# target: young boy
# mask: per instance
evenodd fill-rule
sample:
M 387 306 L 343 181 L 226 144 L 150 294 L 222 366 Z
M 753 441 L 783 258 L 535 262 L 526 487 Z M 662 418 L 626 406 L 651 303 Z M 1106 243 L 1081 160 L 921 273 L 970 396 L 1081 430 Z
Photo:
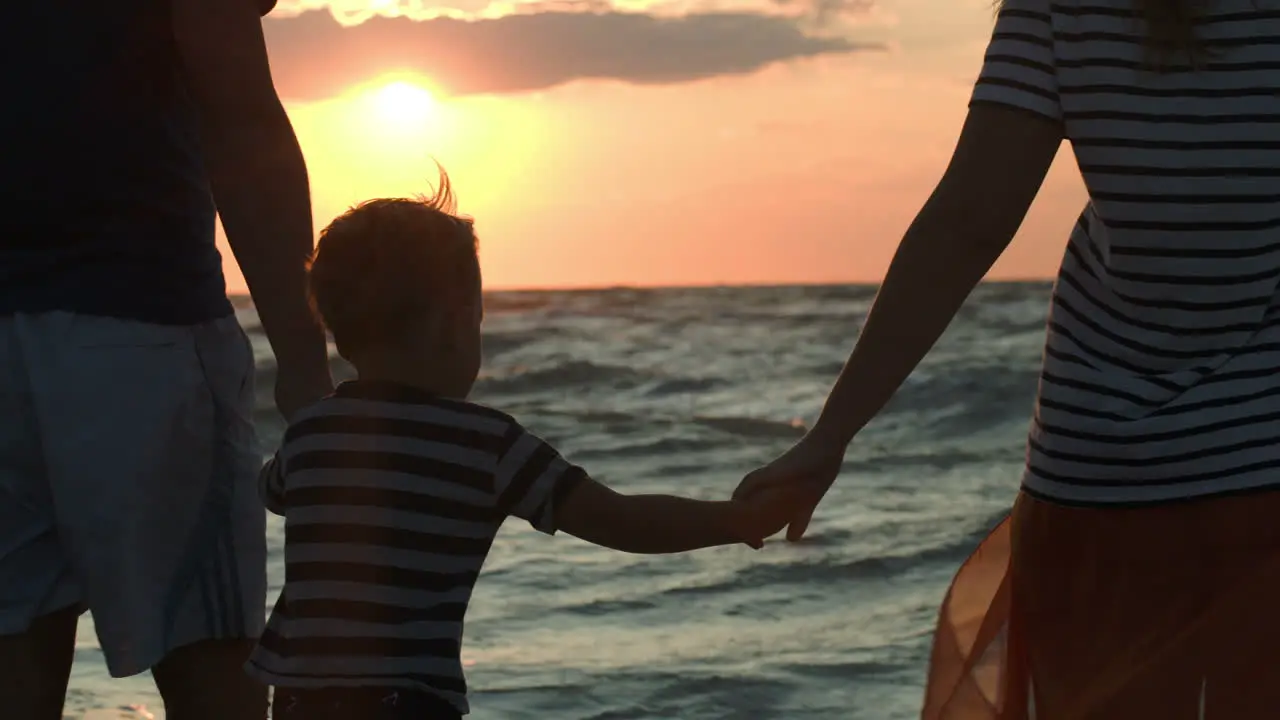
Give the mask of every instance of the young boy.
M 459 720 L 468 710 L 460 653 L 464 614 L 485 557 L 505 517 L 517 516 L 548 535 L 561 530 L 591 543 L 631 553 L 673 553 L 742 542 L 757 548 L 795 513 L 791 496 L 780 493 L 752 503 L 702 501 L 662 495 L 621 495 L 599 484 L 508 415 L 466 401 L 481 365 L 481 277 L 472 222 L 454 215 L 449 179 L 442 174 L 441 190 L 427 200 L 384 199 L 367 202 L 339 217 L 322 233 L 311 269 L 310 287 L 316 309 L 359 378 L 297 416 L 277 454 L 263 470 L 263 492 L 268 509 L 286 518 L 286 581 L 267 628 L 247 666 L 252 675 L 275 688 L 273 716 L 280 720 Z

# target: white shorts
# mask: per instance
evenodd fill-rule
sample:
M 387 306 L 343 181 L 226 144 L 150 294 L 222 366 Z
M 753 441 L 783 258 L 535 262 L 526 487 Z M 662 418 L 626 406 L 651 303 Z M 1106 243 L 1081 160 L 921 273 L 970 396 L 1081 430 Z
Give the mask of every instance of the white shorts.
M 109 672 L 117 678 L 146 671 L 173 649 L 203 639 L 258 637 L 263 627 L 265 608 L 265 512 L 255 491 L 256 473 L 261 464 L 252 424 L 254 367 L 251 347 L 234 316 L 197 326 L 168 326 L 59 312 L 0 317 L 0 634 L 22 633 L 40 615 L 76 605 L 91 611 Z

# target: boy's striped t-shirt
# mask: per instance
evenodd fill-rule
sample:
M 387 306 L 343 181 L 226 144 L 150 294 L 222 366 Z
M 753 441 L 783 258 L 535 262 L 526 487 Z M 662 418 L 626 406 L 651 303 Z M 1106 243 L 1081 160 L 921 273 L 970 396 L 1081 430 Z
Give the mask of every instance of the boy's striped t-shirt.
M 403 385 L 357 381 L 342 384 L 333 396 L 306 410 L 289 428 L 279 451 L 262 472 L 262 492 L 269 510 L 285 517 L 285 582 L 266 629 L 249 662 L 249 672 L 266 684 L 293 687 L 377 686 L 418 688 L 441 696 L 464 713 L 468 711 L 460 651 L 465 613 L 478 575 L 497 532 L 507 516 L 522 517 L 543 533 L 554 534 L 557 503 L 587 475 L 509 416 L 475 404 L 439 398 Z
M 1243 0 L 1218 0 L 1205 4 L 1194 31 L 1205 54 L 1195 67 L 1186 56 L 1161 57 L 1149 51 L 1146 26 L 1133 0 L 1005 0 L 972 101 L 1013 107 L 1059 123 L 1073 150 L 1090 199 L 1071 235 L 1053 294 L 1036 416 L 1030 434 L 1024 488 L 1045 498 L 1084 504 L 1141 504 L 1280 486 L 1280 91 L 1280 7 Z

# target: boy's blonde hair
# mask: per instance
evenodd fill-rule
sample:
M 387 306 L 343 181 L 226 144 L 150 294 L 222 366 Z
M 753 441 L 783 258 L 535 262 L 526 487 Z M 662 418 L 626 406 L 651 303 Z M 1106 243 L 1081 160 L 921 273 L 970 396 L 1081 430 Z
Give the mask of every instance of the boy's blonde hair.
M 411 323 L 420 322 L 426 316 L 466 304 L 479 281 L 478 244 L 471 219 L 456 214 L 456 204 L 447 174 L 441 169 L 439 186 L 432 195 L 416 198 L 384 198 L 365 201 L 339 216 L 322 231 L 309 268 L 309 291 L 313 307 L 344 354 L 360 347 L 396 340 Z

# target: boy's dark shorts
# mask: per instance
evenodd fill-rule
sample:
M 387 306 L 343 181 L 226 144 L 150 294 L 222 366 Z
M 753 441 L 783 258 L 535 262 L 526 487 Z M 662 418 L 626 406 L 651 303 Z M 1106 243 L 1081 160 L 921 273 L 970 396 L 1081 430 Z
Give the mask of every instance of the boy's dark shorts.
M 272 720 L 462 720 L 462 714 L 450 703 L 430 693 L 399 688 L 377 688 L 371 687 L 351 688 L 298 689 L 276 687 L 272 704 Z

